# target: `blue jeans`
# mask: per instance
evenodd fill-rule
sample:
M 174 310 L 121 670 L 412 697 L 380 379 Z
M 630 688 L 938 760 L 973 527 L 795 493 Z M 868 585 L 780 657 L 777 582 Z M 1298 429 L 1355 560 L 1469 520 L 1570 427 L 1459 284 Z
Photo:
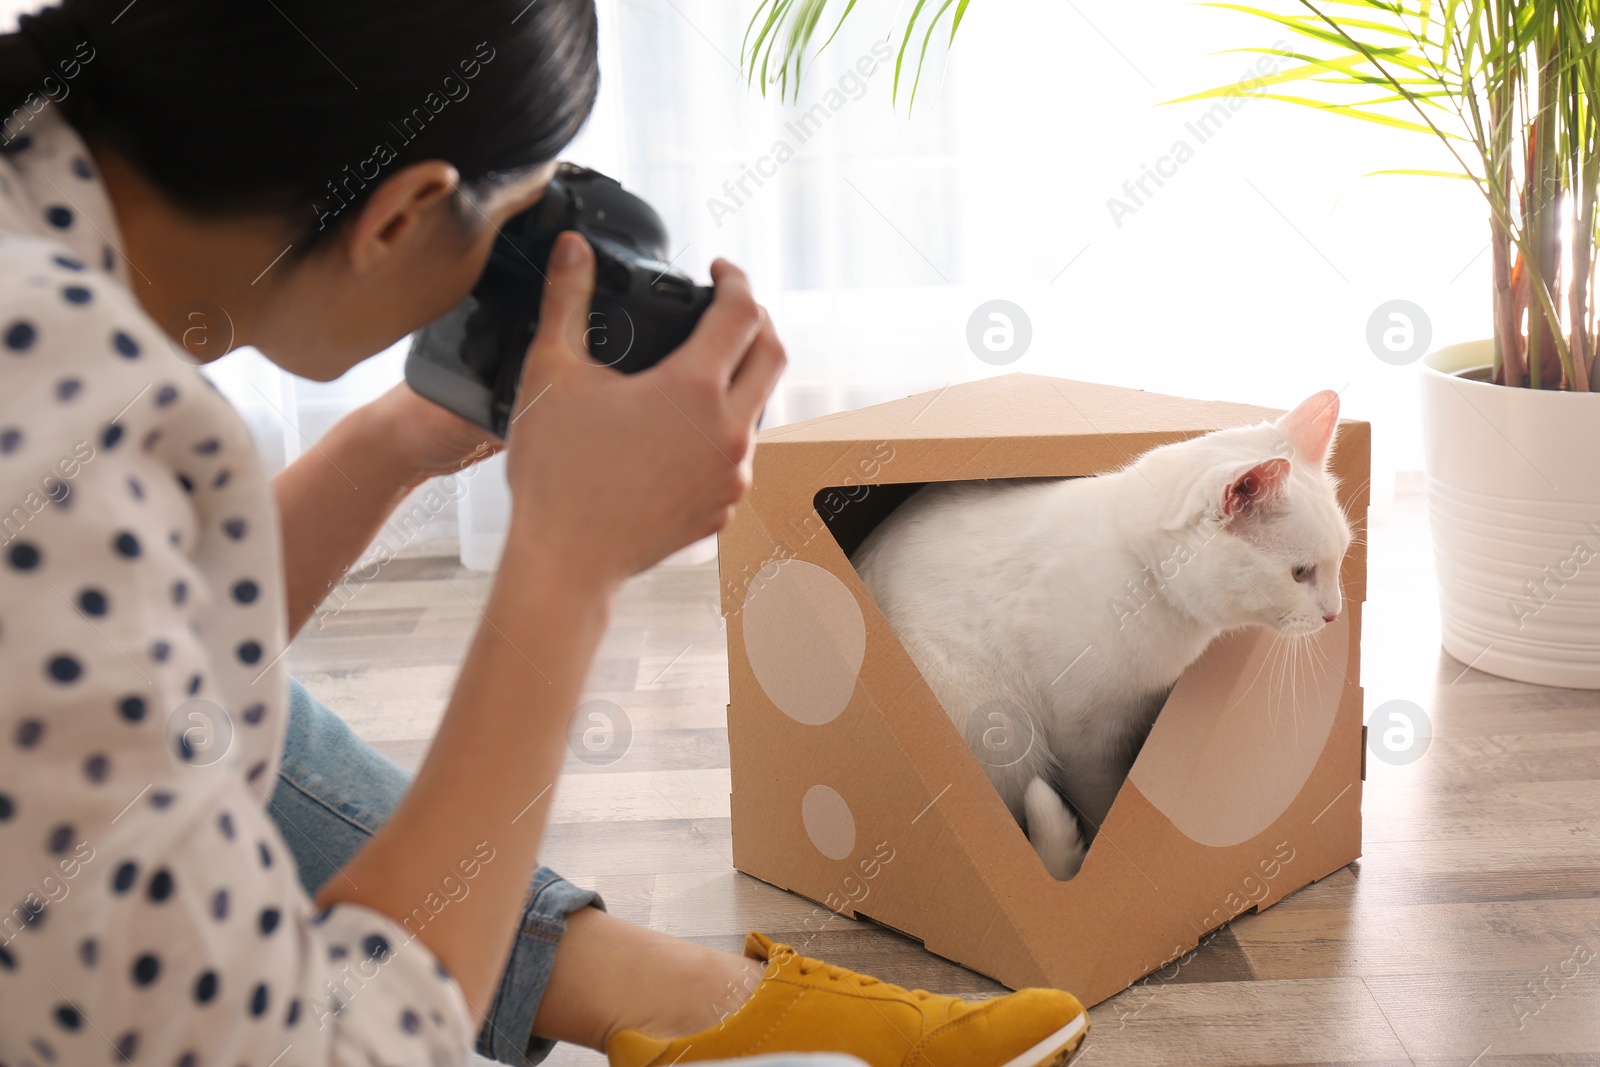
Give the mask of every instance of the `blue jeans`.
M 289 680 L 290 718 L 279 776 L 269 809 L 297 862 L 302 885 L 312 895 L 355 855 L 387 818 L 410 783 L 409 775 L 351 731 L 344 721 L 309 694 L 297 680 Z M 519 1067 L 536 1064 L 546 1057 L 555 1043 L 531 1036 L 531 1027 L 551 973 L 568 914 L 585 906 L 604 907 L 596 893 L 578 888 L 542 866 L 535 871 L 522 909 L 522 918 L 493 1003 L 477 1040 L 479 1054 Z M 864 1067 L 850 1056 L 772 1056 L 745 1061 L 745 1067 Z
M 358 736 L 335 714 L 309 694 L 297 680 L 290 679 L 290 718 L 279 775 L 269 809 L 297 862 L 302 885 L 312 895 L 356 854 L 387 818 L 411 782 L 408 774 Z M 531 1027 L 552 970 L 566 915 L 584 906 L 604 907 L 598 895 L 571 884 L 543 866 L 535 871 L 522 909 L 522 917 L 493 1003 L 477 1040 L 479 1054 L 519 1067 L 542 1061 L 554 1043 L 531 1036 Z

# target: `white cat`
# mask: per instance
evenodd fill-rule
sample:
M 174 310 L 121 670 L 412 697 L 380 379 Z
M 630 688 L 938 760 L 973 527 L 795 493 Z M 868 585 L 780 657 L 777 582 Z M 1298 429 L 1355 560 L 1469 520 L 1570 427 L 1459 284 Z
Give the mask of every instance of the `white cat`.
M 1326 465 L 1338 422 L 1338 396 L 1324 390 L 1274 422 L 1221 431 L 1151 450 L 1123 470 L 1089 478 L 937 483 L 915 492 L 862 543 L 852 561 L 879 606 L 1052 875 L 1065 880 L 1076 874 L 1163 702 L 1182 672 L 1223 632 L 1255 624 L 1290 635 L 1310 635 L 1337 618 L 1342 606 L 1339 568 L 1352 536 Z

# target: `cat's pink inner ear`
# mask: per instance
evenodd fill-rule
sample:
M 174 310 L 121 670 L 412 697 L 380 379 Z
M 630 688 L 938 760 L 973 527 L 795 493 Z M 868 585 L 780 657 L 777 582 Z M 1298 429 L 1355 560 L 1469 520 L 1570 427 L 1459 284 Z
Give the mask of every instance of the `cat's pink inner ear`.
M 1276 426 L 1300 457 L 1313 464 L 1321 465 L 1327 457 L 1337 428 L 1339 409 L 1339 396 L 1333 390 L 1323 390 L 1310 397 L 1278 420 Z
M 1280 492 L 1287 482 L 1290 471 L 1290 462 L 1281 458 L 1273 458 L 1256 464 L 1235 475 L 1224 491 L 1222 506 L 1223 515 L 1231 518 L 1270 499 Z

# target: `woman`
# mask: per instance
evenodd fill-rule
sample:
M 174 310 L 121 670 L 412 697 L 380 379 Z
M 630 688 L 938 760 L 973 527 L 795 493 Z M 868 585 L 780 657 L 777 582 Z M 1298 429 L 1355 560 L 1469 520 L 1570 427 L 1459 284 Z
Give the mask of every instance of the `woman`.
M 570 715 L 620 582 L 724 524 L 746 486 L 753 426 L 785 362 L 771 323 L 731 264 L 714 264 L 715 299 L 692 338 L 653 371 L 625 378 L 584 358 L 593 255 L 574 233 L 559 241 L 520 392 L 531 401 L 506 442 L 514 514 L 504 560 L 436 739 L 411 783 L 284 676 L 286 644 L 412 486 L 487 454 L 480 433 L 401 387 L 348 417 L 270 483 L 237 416 L 176 347 L 208 317 L 295 374 L 329 380 L 455 305 L 482 271 L 498 225 L 539 200 L 558 154 L 585 121 L 597 88 L 592 0 L 478 2 L 68 0 L 0 40 L 0 499 L 5 530 L 0 585 L 0 903 L 0 1063 L 277 1064 L 463 1062 L 471 1045 L 510 1064 L 539 1060 L 554 1039 L 585 1043 L 627 1066 L 832 1048 L 878 1063 L 1030 1064 L 1061 1063 L 1081 1038 L 1081 1009 L 1068 995 L 1036 991 L 975 1005 L 909 992 L 806 959 L 755 934 L 739 957 L 630 926 L 605 914 L 597 898 L 534 866 Z M 470 883 L 470 894 L 434 907 L 443 880 Z

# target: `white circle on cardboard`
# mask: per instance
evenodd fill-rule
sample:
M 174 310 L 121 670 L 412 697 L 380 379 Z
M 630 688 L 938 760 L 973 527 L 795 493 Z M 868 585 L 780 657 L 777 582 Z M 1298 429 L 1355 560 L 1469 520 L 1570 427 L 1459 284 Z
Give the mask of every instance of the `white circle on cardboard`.
M 766 567 L 751 580 L 741 609 L 746 656 L 756 678 L 769 699 L 787 716 L 809 726 L 831 722 L 843 712 L 854 692 L 865 654 L 866 624 L 854 594 L 836 577 L 819 566 L 788 558 Z
M 856 823 L 848 804 L 838 792 L 827 786 L 818 784 L 811 787 L 802 800 L 802 820 L 808 836 L 815 847 L 828 859 L 843 860 L 853 853 L 856 837 Z
M 1134 764 L 1128 780 L 1183 833 L 1201 845 L 1226 848 L 1254 838 L 1271 827 L 1302 791 L 1324 750 L 1344 692 L 1350 633 L 1349 617 L 1343 617 L 1305 642 L 1274 641 L 1274 634 L 1256 627 L 1218 638 L 1180 680 Z

